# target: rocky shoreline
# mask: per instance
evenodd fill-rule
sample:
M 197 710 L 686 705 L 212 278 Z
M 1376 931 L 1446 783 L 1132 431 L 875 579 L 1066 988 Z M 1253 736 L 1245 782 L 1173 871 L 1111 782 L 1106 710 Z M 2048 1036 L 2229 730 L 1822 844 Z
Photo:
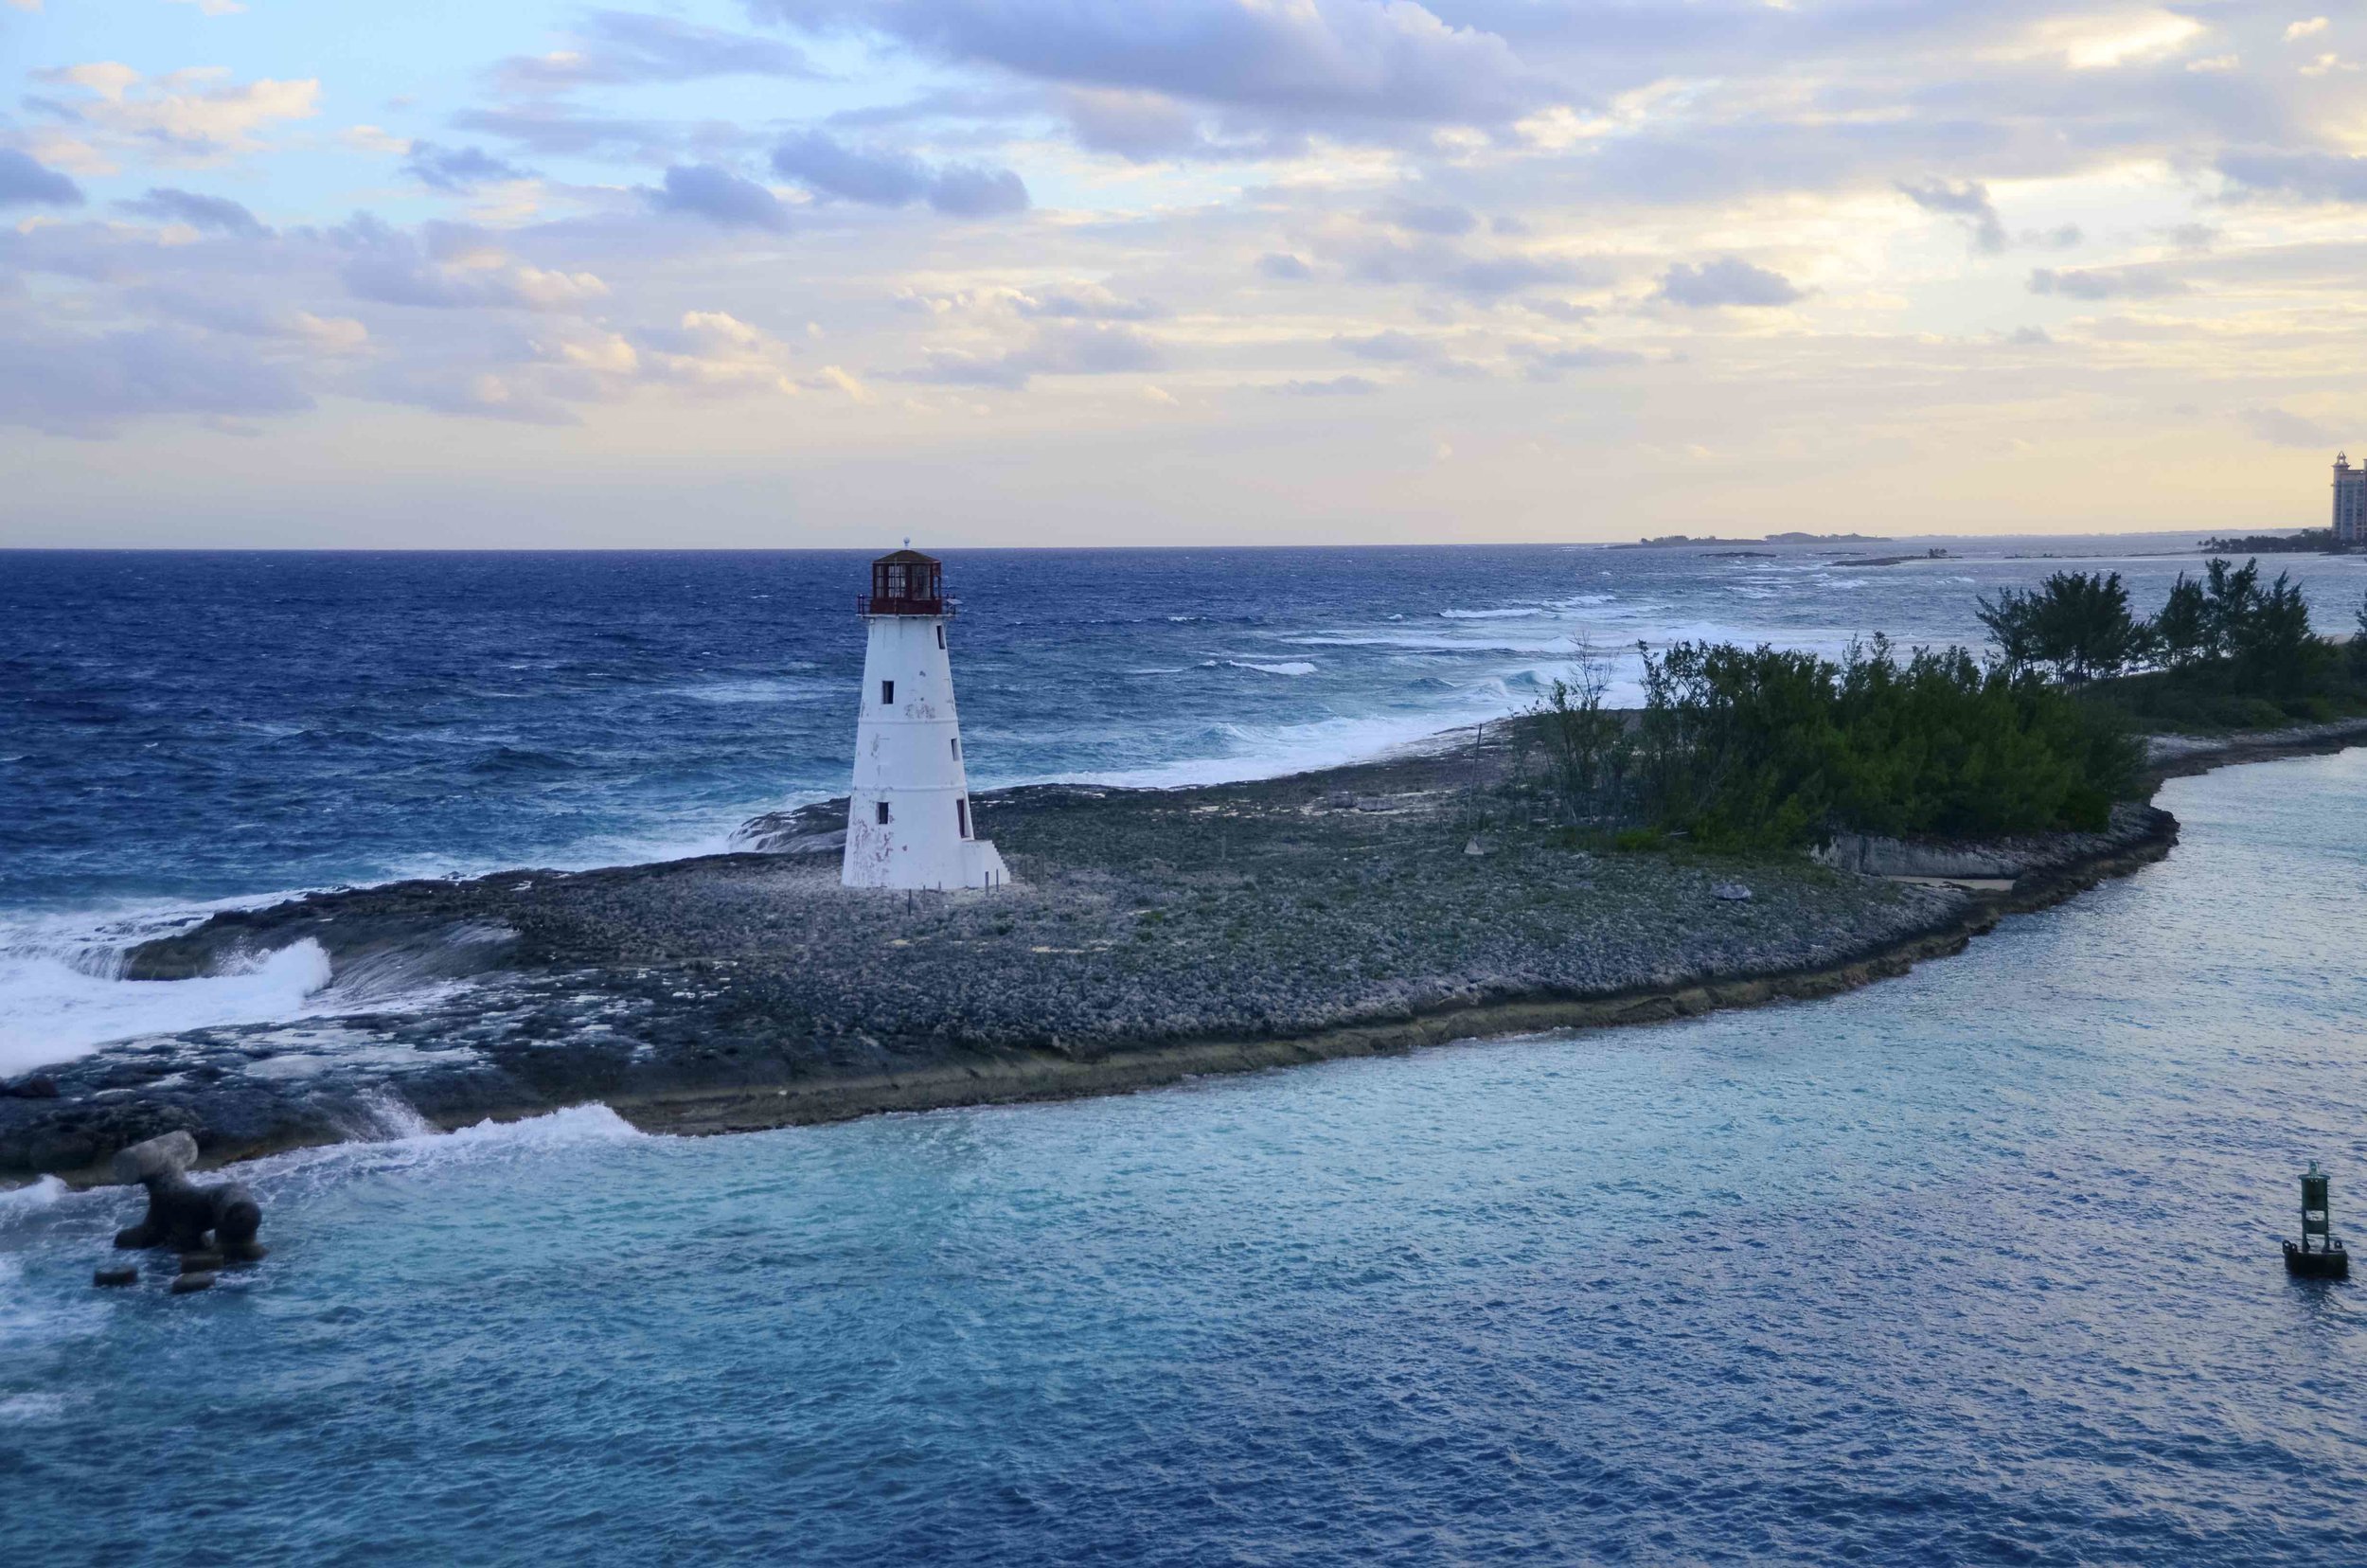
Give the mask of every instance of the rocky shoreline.
M 97 1182 L 116 1150 L 163 1132 L 188 1131 L 211 1166 L 300 1146 L 522 1116 L 598 1099 L 648 1131 L 720 1133 L 880 1113 L 1124 1092 L 1202 1074 L 1250 1070 L 1537 1029 L 1637 1023 L 1848 989 L 1956 950 L 2008 913 L 2043 906 L 2167 854 L 2176 821 L 2145 805 L 2119 808 L 2109 831 L 1981 846 L 1855 846 L 1828 859 L 1589 851 L 1523 789 L 1517 729 L 1495 723 L 1436 750 L 1287 778 L 1162 792 L 1036 786 L 978 796 L 981 828 L 999 842 L 1018 882 L 993 893 L 853 893 L 836 885 L 839 802 L 752 821 L 740 853 L 584 872 L 529 871 L 340 891 L 215 918 L 128 954 L 127 978 L 162 981 L 221 971 L 305 940 L 321 945 L 334 978 L 308 1019 L 127 1041 L 7 1085 L 0 1095 L 0 1185 L 48 1174 Z M 2154 757 L 2162 774 L 2343 744 L 2367 735 L 2251 737 Z

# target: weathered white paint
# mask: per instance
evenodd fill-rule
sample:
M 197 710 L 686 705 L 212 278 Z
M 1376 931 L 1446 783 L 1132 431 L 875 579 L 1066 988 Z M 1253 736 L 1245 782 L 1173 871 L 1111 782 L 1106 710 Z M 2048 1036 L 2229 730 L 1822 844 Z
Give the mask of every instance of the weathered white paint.
M 991 843 L 975 838 L 947 650 L 949 621 L 936 615 L 875 615 L 867 617 L 868 635 L 842 880 L 846 886 L 906 889 L 983 887 L 1007 882 L 1007 874 Z M 878 820 L 884 803 L 888 821 Z

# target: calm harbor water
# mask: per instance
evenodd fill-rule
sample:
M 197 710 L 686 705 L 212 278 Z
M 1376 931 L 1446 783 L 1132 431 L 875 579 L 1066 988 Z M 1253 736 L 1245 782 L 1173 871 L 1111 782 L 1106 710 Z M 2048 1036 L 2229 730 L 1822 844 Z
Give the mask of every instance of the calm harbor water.
M 0 1541 L 9 1563 L 665 1561 L 1292 1564 L 1411 1561 L 2346 1564 L 2367 1560 L 2367 1329 L 2358 1287 L 2288 1283 L 2276 1257 L 2306 1158 L 2337 1170 L 2337 1226 L 2367 1196 L 2366 752 L 2227 770 L 2166 789 L 2186 838 L 2169 862 L 1981 938 L 1967 953 L 1849 996 L 1639 1030 L 1504 1041 L 1067 1105 L 936 1114 L 695 1142 L 636 1135 L 597 1107 L 518 1126 L 290 1155 L 257 1167 L 273 1257 L 213 1295 L 93 1292 L 86 1281 L 125 1201 L 44 1187 L 0 1198 Z

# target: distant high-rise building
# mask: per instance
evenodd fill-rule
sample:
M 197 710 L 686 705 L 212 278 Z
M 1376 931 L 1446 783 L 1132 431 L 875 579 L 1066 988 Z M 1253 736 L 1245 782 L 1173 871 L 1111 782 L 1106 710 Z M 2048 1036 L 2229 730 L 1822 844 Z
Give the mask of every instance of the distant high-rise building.
M 2334 464 L 2332 528 L 2336 543 L 2346 546 L 2367 545 L 2367 465 L 2354 468 L 2348 462 L 2346 454 L 2339 453 Z

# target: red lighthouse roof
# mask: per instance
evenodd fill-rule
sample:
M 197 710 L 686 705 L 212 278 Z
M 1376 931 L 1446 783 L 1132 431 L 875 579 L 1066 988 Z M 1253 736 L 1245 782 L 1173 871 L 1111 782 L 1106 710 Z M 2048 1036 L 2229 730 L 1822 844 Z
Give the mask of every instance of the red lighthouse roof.
M 906 547 L 884 555 L 872 561 L 870 593 L 859 602 L 859 613 L 867 615 L 944 615 L 951 613 L 942 590 L 942 563 L 936 559 Z

